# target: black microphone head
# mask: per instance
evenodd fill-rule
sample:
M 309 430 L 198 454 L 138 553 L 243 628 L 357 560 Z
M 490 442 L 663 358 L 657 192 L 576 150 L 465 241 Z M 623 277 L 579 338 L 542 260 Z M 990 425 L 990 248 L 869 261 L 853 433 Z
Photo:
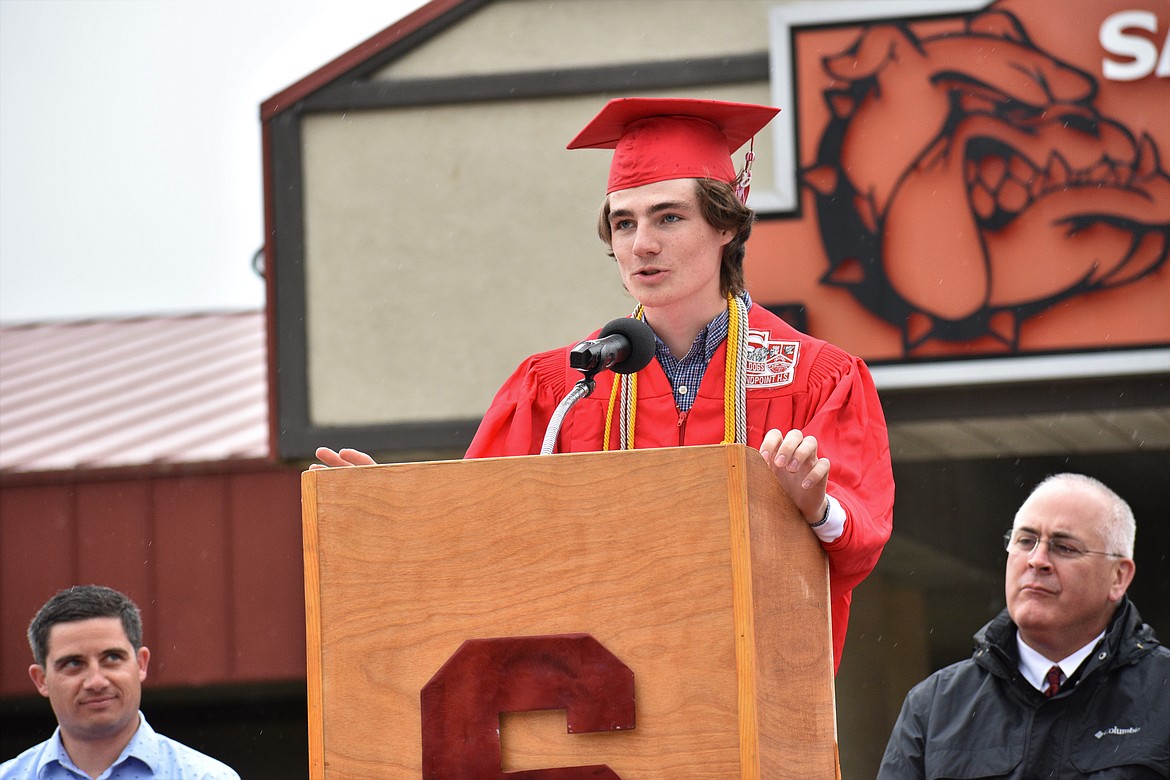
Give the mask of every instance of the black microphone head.
M 610 367 L 614 373 L 625 374 L 635 373 L 648 365 L 655 355 L 656 339 L 650 327 L 639 319 L 626 317 L 613 320 L 604 326 L 600 332 L 599 339 L 615 334 L 624 335 L 629 341 L 631 346 L 629 358 Z

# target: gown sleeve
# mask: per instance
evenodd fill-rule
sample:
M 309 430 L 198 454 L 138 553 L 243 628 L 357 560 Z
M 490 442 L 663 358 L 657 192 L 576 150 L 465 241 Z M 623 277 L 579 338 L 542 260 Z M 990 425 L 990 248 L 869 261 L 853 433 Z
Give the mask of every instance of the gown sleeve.
M 827 343 L 813 366 L 810 381 L 812 414 L 802 430 L 817 437 L 819 452 L 831 462 L 828 492 L 841 503 L 848 515 L 840 538 L 824 545 L 829 557 L 834 590 L 849 591 L 863 580 L 875 566 L 892 529 L 894 486 L 886 422 L 871 375 L 862 361 Z
M 839 665 L 843 650 L 852 591 L 873 570 L 892 531 L 894 484 L 886 423 L 872 378 L 864 362 L 827 343 L 814 363 L 810 377 L 809 417 L 802 423 L 801 432 L 817 437 L 819 454 L 831 460 L 830 477 L 827 492 L 841 503 L 847 515 L 841 536 L 831 542 L 822 543 L 828 557 L 829 566 L 835 666 Z
M 567 350 L 563 348 L 534 355 L 526 359 L 502 385 L 484 416 L 470 446 L 465 454 L 466 458 L 532 455 L 539 454 L 548 424 L 557 406 L 570 389 L 567 385 Z

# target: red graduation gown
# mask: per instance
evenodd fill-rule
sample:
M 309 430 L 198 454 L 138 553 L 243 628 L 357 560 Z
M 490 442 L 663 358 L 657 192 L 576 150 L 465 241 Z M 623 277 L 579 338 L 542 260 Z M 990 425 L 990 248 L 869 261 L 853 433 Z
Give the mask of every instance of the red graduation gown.
M 841 503 L 848 517 L 841 537 L 823 545 L 829 559 L 834 660 L 838 668 L 844 644 L 852 589 L 872 571 L 891 532 L 894 489 L 886 425 L 873 380 L 863 362 L 831 344 L 802 334 L 757 304 L 749 310 L 749 355 L 747 377 L 747 445 L 758 449 L 768 429 L 798 429 L 817 438 L 819 454 L 832 462 L 828 493 Z M 497 392 L 465 456 L 471 458 L 538 454 L 552 413 L 582 375 L 568 365 L 569 346 L 528 357 Z M 670 384 L 657 359 L 638 373 L 635 448 L 719 444 L 724 438 L 724 384 L 726 341 L 714 353 L 690 411 L 678 412 Z M 558 440 L 558 452 L 582 452 L 602 450 L 606 414 L 614 373 L 600 372 L 594 393 L 576 404 L 565 418 Z M 618 448 L 617 419 L 611 423 L 611 449 Z

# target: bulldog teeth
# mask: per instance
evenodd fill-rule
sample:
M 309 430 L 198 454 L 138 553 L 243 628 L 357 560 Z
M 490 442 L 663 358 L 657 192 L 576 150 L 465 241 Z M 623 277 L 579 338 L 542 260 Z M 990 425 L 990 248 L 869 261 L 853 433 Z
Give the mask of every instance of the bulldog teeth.
M 1065 188 L 1073 179 L 1072 170 L 1068 163 L 1059 151 L 1053 151 L 1043 172 L 1041 180 L 1043 184 L 1042 192 Z
M 1143 132 L 1142 136 L 1138 144 L 1136 154 L 1132 168 L 1132 174 L 1131 181 L 1146 181 L 1158 174 L 1161 169 L 1158 148 L 1149 135 Z

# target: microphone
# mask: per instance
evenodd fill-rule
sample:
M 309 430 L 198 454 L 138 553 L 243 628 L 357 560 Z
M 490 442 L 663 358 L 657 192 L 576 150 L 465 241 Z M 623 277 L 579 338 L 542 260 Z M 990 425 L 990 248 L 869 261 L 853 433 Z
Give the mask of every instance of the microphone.
M 554 411 L 546 429 L 541 451 L 542 455 L 552 453 L 565 416 L 575 403 L 591 394 L 595 388 L 596 383 L 593 377 L 598 371 L 609 368 L 616 373 L 628 374 L 635 373 L 645 367 L 655 356 L 655 337 L 649 326 L 640 320 L 632 318 L 620 318 L 610 322 L 600 331 L 598 339 L 581 342 L 569 352 L 569 365 L 584 374 Z
M 637 318 L 619 318 L 610 322 L 601 330 L 597 339 L 583 341 L 569 352 L 569 366 L 590 376 L 606 368 L 620 374 L 633 374 L 648 365 L 655 355 L 655 336 L 647 324 Z

